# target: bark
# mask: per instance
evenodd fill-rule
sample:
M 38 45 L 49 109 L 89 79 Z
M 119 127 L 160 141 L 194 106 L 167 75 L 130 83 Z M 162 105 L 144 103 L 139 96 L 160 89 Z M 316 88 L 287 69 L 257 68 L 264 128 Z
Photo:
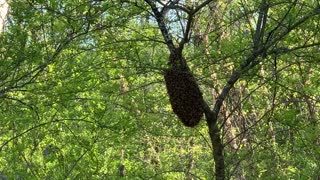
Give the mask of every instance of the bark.
M 216 124 L 213 129 L 209 130 L 210 136 L 212 142 L 213 148 L 214 146 L 213 153 L 215 164 L 215 174 L 216 180 L 221 180 L 225 179 L 225 168 L 224 161 L 223 148 L 222 141 L 221 141 L 219 128 L 218 128 Z

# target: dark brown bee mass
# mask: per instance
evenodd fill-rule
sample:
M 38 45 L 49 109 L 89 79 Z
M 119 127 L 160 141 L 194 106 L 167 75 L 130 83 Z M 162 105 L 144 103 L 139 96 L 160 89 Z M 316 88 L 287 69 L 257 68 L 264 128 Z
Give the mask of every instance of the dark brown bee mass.
M 169 95 L 170 101 L 173 111 L 179 118 L 185 126 L 192 127 L 196 126 L 200 121 L 203 115 L 202 100 L 202 94 L 192 74 L 188 71 L 183 71 L 175 69 L 167 69 L 164 73 L 164 75 L 167 91 Z

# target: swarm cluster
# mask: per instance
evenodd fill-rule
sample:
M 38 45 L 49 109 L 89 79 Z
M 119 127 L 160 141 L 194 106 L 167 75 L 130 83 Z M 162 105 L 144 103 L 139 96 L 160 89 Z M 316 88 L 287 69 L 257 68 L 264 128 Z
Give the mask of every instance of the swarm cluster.
M 202 94 L 192 74 L 187 71 L 183 71 L 175 69 L 167 69 L 164 73 L 164 77 L 168 94 L 170 99 L 170 101 L 173 111 L 179 118 L 185 126 L 192 127 L 196 126 L 200 121 L 203 115 L 202 100 Z

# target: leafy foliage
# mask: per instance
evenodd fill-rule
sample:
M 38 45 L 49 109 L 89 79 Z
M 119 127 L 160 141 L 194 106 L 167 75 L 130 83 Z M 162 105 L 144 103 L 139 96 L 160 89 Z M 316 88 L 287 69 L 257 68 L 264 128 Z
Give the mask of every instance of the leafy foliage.
M 169 52 L 150 7 L 145 1 L 136 0 L 76 1 L 37 0 L 33 1 L 10 1 L 5 31 L 0 33 L 0 179 L 117 179 L 123 176 L 128 179 L 209 179 L 215 176 L 214 168 L 215 164 L 212 154 L 216 147 L 212 147 L 204 119 L 194 128 L 185 128 L 172 112 L 163 79 L 163 72 L 168 66 Z M 256 1 L 234 0 L 227 3 L 223 1 L 209 1 L 194 15 L 188 42 L 184 45 L 183 54 L 202 91 L 204 97 L 211 109 L 234 73 L 239 70 L 240 76 L 227 95 L 219 113 L 218 125 L 223 145 L 226 179 L 316 179 L 320 177 L 320 150 L 319 105 L 320 89 L 319 38 L 319 2 L 302 0 L 290 1 Z M 186 1 L 171 5 L 164 19 L 176 46 L 186 31 L 188 19 L 186 8 L 195 8 L 206 1 Z M 264 33 L 257 35 L 259 16 L 267 6 L 267 13 Z M 256 57 L 249 69 L 243 66 L 255 51 L 256 44 L 263 54 Z M 156 7 L 163 10 L 169 5 L 157 0 Z M 123 175 L 119 168 L 124 165 Z

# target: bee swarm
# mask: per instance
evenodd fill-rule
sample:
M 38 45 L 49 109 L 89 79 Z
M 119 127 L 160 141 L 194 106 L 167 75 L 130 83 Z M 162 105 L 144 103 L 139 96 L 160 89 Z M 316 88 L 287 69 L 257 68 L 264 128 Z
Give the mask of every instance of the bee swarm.
M 185 126 L 192 127 L 196 126 L 200 121 L 203 115 L 202 100 L 202 94 L 192 74 L 188 71 L 184 71 L 172 68 L 168 69 L 164 72 L 164 77 L 166 85 L 168 96 L 169 94 L 170 101 L 173 111 L 179 118 Z

